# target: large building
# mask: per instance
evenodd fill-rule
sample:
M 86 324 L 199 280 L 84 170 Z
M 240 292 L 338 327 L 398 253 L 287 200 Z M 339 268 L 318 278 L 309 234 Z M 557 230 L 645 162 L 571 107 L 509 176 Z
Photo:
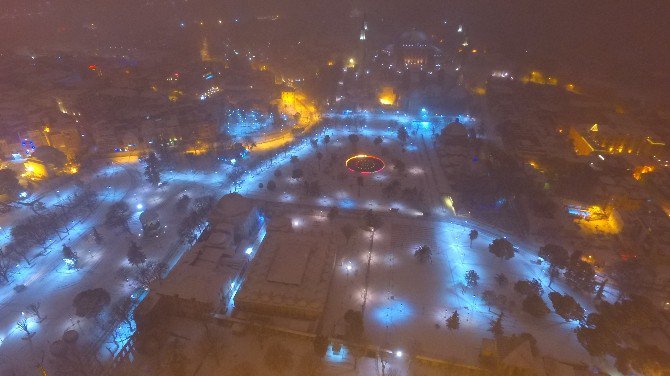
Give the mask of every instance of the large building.
M 184 254 L 165 279 L 151 286 L 151 291 L 136 313 L 139 326 L 159 313 L 182 317 L 199 318 L 207 317 L 212 314 L 225 312 L 232 298 L 239 287 L 240 281 L 250 260 L 249 254 L 245 251 L 255 242 L 263 223 L 263 218 L 252 201 L 234 193 L 225 196 L 217 203 L 210 216 L 208 229 L 194 246 Z
M 398 41 L 384 50 L 384 54 L 389 58 L 391 64 L 398 69 L 433 71 L 439 69 L 441 65 L 442 51 L 432 43 L 429 37 L 423 32 L 417 30 L 413 30 L 404 33 L 399 37 Z
M 324 312 L 335 262 L 335 250 L 320 237 L 294 232 L 290 222 L 281 218 L 270 223 L 267 236 L 246 275 L 244 283 L 235 300 L 235 309 L 243 312 L 301 319 L 318 320 Z
M 585 124 L 574 126 L 569 129 L 569 136 L 572 140 L 575 151 L 578 155 L 590 155 L 591 153 L 612 154 L 628 154 L 656 158 L 665 158 L 668 152 L 667 144 L 655 135 L 645 131 L 639 127 L 614 123 L 602 124 L 594 123 L 596 124 Z

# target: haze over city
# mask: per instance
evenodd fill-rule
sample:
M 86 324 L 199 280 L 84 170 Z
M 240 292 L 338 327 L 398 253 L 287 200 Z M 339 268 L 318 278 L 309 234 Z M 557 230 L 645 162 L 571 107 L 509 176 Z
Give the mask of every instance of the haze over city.
M 97 0 L 4 0 L 0 12 L 0 287 L 0 375 L 69 375 L 484 375 L 584 376 L 589 375 L 670 375 L 670 63 L 669 2 L 598 1 L 364 0 L 331 1 Z

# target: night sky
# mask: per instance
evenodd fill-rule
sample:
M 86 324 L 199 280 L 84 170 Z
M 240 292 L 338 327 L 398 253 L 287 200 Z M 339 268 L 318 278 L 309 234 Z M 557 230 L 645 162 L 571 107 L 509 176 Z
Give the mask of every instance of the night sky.
M 482 0 L 356 0 L 340 1 L 304 0 L 263 1 L 259 0 L 142 0 L 56 0 L 48 1 L 4 0 L 0 25 L 0 47 L 7 48 L 51 43 L 54 38 L 76 43 L 78 38 L 85 40 L 83 25 L 91 21 L 99 25 L 99 33 L 113 40 L 128 41 L 171 31 L 178 19 L 217 17 L 248 18 L 263 14 L 281 14 L 304 30 L 313 27 L 336 31 L 351 23 L 349 16 L 352 7 L 364 8 L 371 19 L 384 20 L 384 33 L 415 27 L 430 31 L 444 19 L 454 25 L 463 22 L 473 42 L 493 52 L 498 52 L 520 65 L 550 70 L 579 77 L 596 76 L 601 80 L 634 88 L 642 87 L 648 95 L 665 95 L 670 89 L 670 31 L 667 24 L 670 19 L 670 1 L 662 0 L 604 0 L 594 1 L 572 0 L 549 1 L 545 0 L 518 0 L 504 1 Z

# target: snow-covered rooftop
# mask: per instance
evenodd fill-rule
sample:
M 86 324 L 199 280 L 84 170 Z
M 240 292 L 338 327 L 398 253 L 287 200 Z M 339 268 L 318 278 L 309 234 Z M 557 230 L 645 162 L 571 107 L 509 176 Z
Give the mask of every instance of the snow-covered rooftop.
M 206 242 L 199 243 L 186 253 L 166 278 L 161 282 L 152 287 L 152 291 L 160 295 L 173 296 L 188 300 L 192 299 L 199 302 L 209 303 L 214 308 L 219 304 L 226 289 L 237 276 L 246 260 L 241 253 L 236 256 L 231 234 L 215 230 Z
M 247 273 L 244 284 L 235 299 L 235 306 L 241 310 L 311 319 L 319 317 L 323 312 L 327 297 L 335 259 L 335 251 L 319 237 L 308 234 L 283 231 L 269 231 L 251 267 Z

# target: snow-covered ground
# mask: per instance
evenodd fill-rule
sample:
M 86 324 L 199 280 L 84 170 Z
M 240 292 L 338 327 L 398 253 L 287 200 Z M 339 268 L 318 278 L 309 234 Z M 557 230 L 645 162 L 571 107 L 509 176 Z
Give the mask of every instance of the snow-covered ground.
M 71 230 L 68 237 L 51 245 L 49 254 L 36 259 L 31 267 L 20 264 L 10 283 L 0 287 L 0 360 L 21 374 L 36 374 L 35 364 L 41 363 L 49 343 L 59 338 L 67 328 L 79 329 L 83 342 L 104 344 L 103 331 L 98 320 L 75 318 L 72 297 L 85 289 L 103 287 L 111 293 L 113 302 L 131 293 L 137 286 L 125 278 L 132 269 L 125 258 L 131 238 L 138 241 L 150 261 L 170 261 L 179 255 L 176 228 L 185 214 L 175 211 L 175 202 L 183 192 L 194 198 L 207 195 L 218 197 L 232 191 L 266 202 L 266 206 L 291 217 L 295 225 L 306 231 L 323 231 L 330 241 L 340 244 L 339 265 L 333 284 L 325 326 L 336 332 L 345 309 L 361 309 L 362 299 L 366 296 L 365 320 L 368 339 L 376 345 L 402 350 L 411 349 L 431 356 L 475 362 L 481 337 L 488 336 L 488 322 L 494 316 L 480 299 L 481 291 L 491 289 L 517 301 L 516 308 L 505 314 L 504 326 L 507 333 L 530 332 L 537 338 L 541 349 L 552 349 L 552 356 L 594 363 L 576 341 L 573 332 L 575 323 L 566 323 L 553 313 L 542 319 L 533 319 L 520 310 L 520 297 L 509 287 L 502 289 L 495 286 L 494 275 L 504 272 L 513 284 L 517 279 L 539 278 L 547 291 L 548 280 L 543 266 L 535 263 L 537 251 L 519 243 L 520 252 L 510 261 L 501 261 L 486 251 L 490 240 L 503 234 L 453 216 L 444 206 L 445 179 L 434 157 L 433 138 L 453 117 L 434 117 L 424 113 L 413 117 L 399 114 L 365 115 L 360 129 L 353 128 L 350 115 L 325 115 L 334 125 L 310 136 L 319 140 L 316 148 L 306 139 L 275 155 L 266 150 L 251 153 L 257 167 L 245 172 L 239 184 L 232 184 L 226 179 L 233 167 L 224 164 L 219 171 L 207 174 L 199 172 L 165 172 L 161 178 L 169 183 L 159 189 L 147 185 L 139 164 L 111 164 L 94 174 L 83 177 L 100 195 L 100 206 Z M 348 244 L 339 229 L 345 222 L 360 223 L 362 214 L 368 208 L 381 213 L 383 225 L 375 232 L 366 295 L 364 291 L 370 239 L 370 233 L 358 230 Z M 378 173 L 365 176 L 360 188 L 355 174 L 346 169 L 344 161 L 354 154 L 374 154 L 386 161 L 386 168 Z M 122 199 L 138 210 L 131 220 L 131 233 L 102 226 L 108 206 Z M 166 233 L 155 239 L 142 239 L 138 218 L 141 211 L 149 208 L 157 210 Z M 416 188 L 423 193 L 423 204 L 405 202 L 400 196 L 385 197 L 381 188 L 394 180 L 400 181 L 402 188 Z M 30 318 L 30 330 L 36 333 L 30 341 L 21 339 L 25 334 L 15 326 L 28 304 L 40 302 L 43 323 Z M 64 243 L 80 255 L 81 269 L 74 271 L 66 269 L 60 255 Z M 423 243 L 433 248 L 432 264 L 419 264 L 411 253 Z M 559 281 L 555 281 L 551 289 L 572 294 L 588 311 L 592 309 L 591 299 L 571 291 Z M 461 329 L 450 333 L 444 326 L 445 316 L 457 309 L 461 316 Z M 16 218 L 25 217 L 31 208 L 22 208 L 0 217 L 0 223 L 5 231 Z M 464 273 L 472 268 L 480 275 L 480 286 L 474 289 L 464 287 Z M 58 192 L 45 193 L 41 199 L 50 208 L 68 188 L 61 187 Z M 304 194 L 304 181 L 319 181 L 320 194 L 311 197 Z M 411 138 L 403 148 L 396 135 L 397 123 L 406 126 Z M 326 225 L 329 207 L 339 207 L 343 212 L 332 225 Z M 96 244 L 90 235 L 93 225 L 105 236 L 102 244 Z M 470 248 L 467 234 L 474 226 L 481 235 Z M 290 177 L 294 168 L 302 169 L 305 177 L 299 181 Z M 401 159 L 406 167 L 404 173 L 393 169 L 395 159 Z M 360 138 L 356 145 L 349 142 L 348 135 L 356 133 Z M 18 294 L 12 288 L 24 283 L 28 289 Z M 276 191 L 266 189 L 270 179 L 277 183 Z M 378 135 L 384 138 L 380 146 L 373 142 Z M 332 138 L 329 144 L 322 143 L 326 134 Z M 290 163 L 291 156 L 298 156 L 298 163 Z M 274 175 L 278 168 L 282 172 L 280 178 Z M 317 152 L 324 156 L 318 161 Z
M 80 219 L 70 232 L 61 240 L 56 237 L 45 255 L 35 259 L 29 267 L 24 261 L 18 264 L 10 278 L 11 283 L 0 286 L 0 370 L 12 369 L 22 375 L 38 374 L 34 364 L 41 364 L 45 353 L 48 360 L 48 344 L 60 338 L 66 329 L 77 329 L 80 333 L 82 343 L 104 343 L 104 318 L 99 320 L 78 318 L 74 314 L 72 300 L 76 294 L 87 289 L 102 287 L 109 291 L 112 303 L 132 293 L 137 286 L 132 279 L 127 279 L 134 271 L 127 261 L 127 252 L 131 238 L 141 245 L 149 261 L 164 262 L 177 245 L 177 232 L 169 230 L 176 228 L 187 213 L 178 213 L 175 209 L 176 200 L 183 192 L 194 198 L 206 195 L 216 195 L 225 175 L 225 170 L 207 175 L 203 174 L 165 172 L 162 177 L 168 184 L 160 188 L 150 187 L 142 174 L 142 165 L 136 164 L 107 165 L 95 173 L 81 177 L 98 193 L 99 205 L 90 215 Z M 126 201 L 135 211 L 130 221 L 131 234 L 122 229 L 113 229 L 104 225 L 105 214 L 110 205 L 120 200 Z M 144 239 L 141 235 L 141 226 L 138 219 L 141 211 L 149 208 L 156 209 L 166 233 L 154 239 Z M 8 232 L 12 223 L 33 214 L 30 207 L 21 207 L 1 217 L 8 235 L 2 238 L 5 244 L 9 241 Z M 71 186 L 44 193 L 39 199 L 49 208 L 58 203 L 75 189 Z M 69 270 L 63 261 L 61 251 L 63 244 L 70 247 L 79 255 L 79 270 Z M 21 317 L 28 317 L 29 330 L 35 333 L 30 340 L 24 339 L 25 333 L 16 326 Z M 40 315 L 47 318 L 41 322 L 30 315 L 26 307 L 35 303 L 40 303 Z M 94 225 L 104 238 L 101 244 L 96 243 L 91 235 Z M 22 284 L 27 287 L 23 292 L 15 292 L 14 287 Z
M 348 309 L 360 309 L 366 296 L 365 320 L 368 339 L 372 344 L 391 349 L 412 350 L 427 356 L 476 364 L 482 338 L 492 336 L 488 330 L 490 322 L 501 310 L 485 306 L 481 296 L 483 291 L 492 290 L 514 302 L 513 308 L 505 311 L 503 325 L 507 334 L 529 332 L 537 339 L 540 350 L 559 359 L 598 365 L 606 371 L 617 373 L 606 361 L 590 357 L 577 341 L 573 331 L 578 323 L 565 321 L 554 313 L 547 295 L 551 290 L 572 295 L 589 313 L 594 309 L 592 296 L 575 291 L 558 279 L 549 287 L 547 264 L 537 264 L 537 245 L 521 243 L 510 237 L 519 252 L 509 261 L 500 260 L 487 251 L 492 239 L 509 235 L 470 220 L 453 216 L 443 205 L 444 177 L 433 157 L 433 132 L 440 132 L 441 126 L 414 127 L 411 120 L 402 122 L 410 132 L 410 140 L 403 151 L 394 128 L 389 128 L 386 121 L 373 116 L 360 130 L 344 126 L 323 130 L 319 135 L 316 149 L 306 140 L 288 152 L 277 155 L 273 163 L 253 172 L 253 178 L 246 180 L 238 190 L 243 195 L 283 204 L 272 206 L 291 218 L 300 231 L 325 233 L 331 242 L 339 243 L 338 270 L 332 288 L 324 326 L 327 334 L 340 335 L 344 312 Z M 512 290 L 517 279 L 539 279 L 545 291 L 543 298 L 552 312 L 544 318 L 536 319 L 521 310 L 522 296 Z M 365 278 L 371 234 L 361 230 L 347 243 L 340 230 L 346 221 L 360 226 L 363 211 L 368 209 L 379 212 L 385 223 L 375 233 L 366 295 Z M 385 160 L 388 165 L 382 172 L 365 176 L 360 192 L 355 175 L 344 168 L 344 160 L 355 154 L 373 154 Z M 417 207 L 397 197 L 385 197 L 381 188 L 394 179 L 400 180 L 403 188 L 419 187 L 424 193 L 425 207 Z M 414 249 L 426 243 L 434 250 L 431 264 L 419 264 L 413 255 Z M 462 327 L 455 332 L 445 328 L 446 318 L 458 309 Z M 322 193 L 314 198 L 304 195 L 304 181 L 318 181 Z M 479 287 L 465 287 L 465 273 L 472 269 L 480 275 Z M 327 224 L 328 208 L 335 206 L 349 213 Z M 402 159 L 406 166 L 406 173 L 395 172 L 392 166 L 395 159 Z M 506 287 L 499 287 L 493 278 L 502 272 L 510 281 Z M 480 235 L 470 248 L 468 233 L 475 227 Z M 304 170 L 304 178 L 297 180 L 290 177 L 294 167 Z M 267 183 L 270 179 L 278 183 L 275 191 L 267 191 Z M 349 134 L 359 134 L 360 140 L 354 145 L 348 139 Z M 325 146 L 322 141 L 325 134 L 331 135 L 331 142 Z M 380 147 L 372 142 L 378 135 L 384 139 Z M 292 154 L 300 160 L 296 163 L 289 162 Z M 282 171 L 281 178 L 273 175 L 277 169 Z M 351 212 L 357 210 L 357 218 L 351 218 Z M 390 208 L 399 208 L 399 213 L 390 212 Z M 329 163 L 332 155 L 336 155 L 333 165 Z M 317 152 L 324 154 L 319 163 Z M 430 213 L 422 215 L 426 205 Z M 444 346 L 455 342 L 459 346 Z

